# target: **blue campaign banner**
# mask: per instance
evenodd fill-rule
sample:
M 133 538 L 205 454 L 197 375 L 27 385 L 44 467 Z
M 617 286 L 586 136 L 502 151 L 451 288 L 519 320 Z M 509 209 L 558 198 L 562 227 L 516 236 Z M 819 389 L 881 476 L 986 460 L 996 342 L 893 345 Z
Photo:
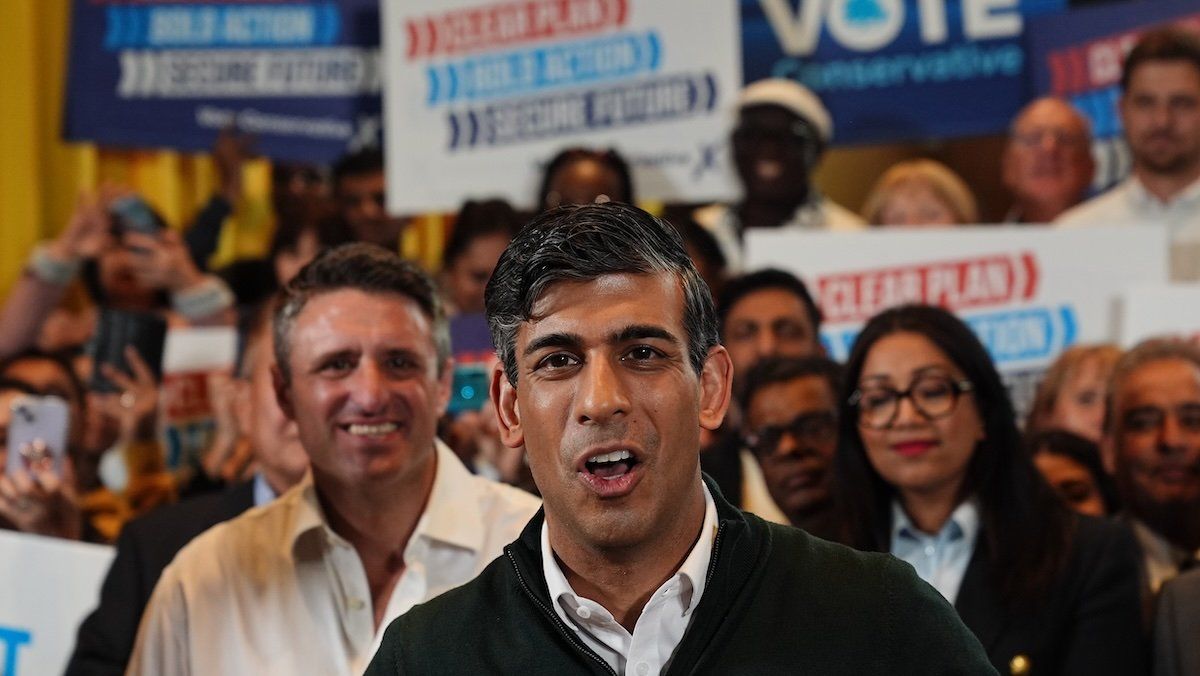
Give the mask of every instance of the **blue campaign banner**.
M 1093 149 L 1098 161 L 1094 189 L 1103 189 L 1125 177 L 1129 170 L 1130 159 L 1122 137 L 1123 127 L 1116 107 L 1120 96 L 1119 82 L 1125 56 L 1145 30 L 1161 24 L 1172 23 L 1200 32 L 1200 8 L 1194 0 L 1157 0 L 1153 2 L 1130 2 L 1076 10 L 1061 15 L 1042 17 L 1029 23 L 1026 36 L 1033 90 L 1035 96 L 1054 95 L 1070 101 L 1090 120 L 1093 134 Z
M 743 70 L 746 83 L 773 76 L 797 80 L 819 94 L 834 118 L 835 144 L 873 143 L 953 137 L 1000 132 L 1027 99 L 1026 58 L 1022 37 L 1025 22 L 1031 17 L 1062 12 L 1067 0 L 741 0 Z
M 165 147 L 188 151 L 208 150 L 218 130 L 233 125 L 258 137 L 257 151 L 270 158 L 296 161 L 331 162 L 351 148 L 379 142 L 381 111 L 379 0 L 327 0 L 319 2 L 285 2 L 277 0 L 232 0 L 192 3 L 175 0 L 74 0 L 64 118 L 65 139 L 131 147 Z

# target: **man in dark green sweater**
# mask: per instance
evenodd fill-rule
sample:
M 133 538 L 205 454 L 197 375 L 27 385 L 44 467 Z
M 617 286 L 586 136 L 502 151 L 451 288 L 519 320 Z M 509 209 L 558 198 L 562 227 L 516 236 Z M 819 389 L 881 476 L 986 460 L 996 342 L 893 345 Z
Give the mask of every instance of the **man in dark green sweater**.
M 939 594 L 919 580 L 910 567 L 885 555 L 857 553 L 790 528 L 773 525 L 731 507 L 699 472 L 699 430 L 719 427 L 729 404 L 733 367 L 718 339 L 712 299 L 671 227 L 630 205 L 606 204 L 561 208 L 539 216 L 520 233 L 500 259 L 487 290 L 487 315 L 500 360 L 490 386 L 504 443 L 525 449 L 545 506 L 514 543 L 475 580 L 409 612 L 391 624 L 367 674 L 689 674 L 848 673 L 994 674 L 981 646 Z

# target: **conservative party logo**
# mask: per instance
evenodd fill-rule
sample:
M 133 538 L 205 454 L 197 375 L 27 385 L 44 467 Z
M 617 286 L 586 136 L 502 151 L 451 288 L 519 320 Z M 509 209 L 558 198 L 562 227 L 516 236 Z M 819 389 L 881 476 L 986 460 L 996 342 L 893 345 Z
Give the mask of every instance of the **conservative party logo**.
M 904 10 L 901 0 L 834 0 L 827 19 L 830 32 L 845 47 L 858 51 L 870 51 L 890 43 L 902 27 L 904 20 Z

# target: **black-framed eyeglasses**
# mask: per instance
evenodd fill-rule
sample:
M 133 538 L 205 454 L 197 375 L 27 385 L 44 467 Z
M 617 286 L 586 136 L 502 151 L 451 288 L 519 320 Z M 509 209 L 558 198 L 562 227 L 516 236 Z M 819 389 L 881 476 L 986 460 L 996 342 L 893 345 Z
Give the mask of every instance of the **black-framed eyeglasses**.
M 871 429 L 888 429 L 893 425 L 898 414 L 901 400 L 908 397 L 919 414 L 930 420 L 945 418 L 953 412 L 961 394 L 973 391 L 973 385 L 970 381 L 939 374 L 924 374 L 917 377 L 906 390 L 901 391 L 889 386 L 872 384 L 861 386 L 852 393 L 848 401 L 851 406 L 857 408 L 859 425 Z
M 789 435 L 799 444 L 818 444 L 830 442 L 837 436 L 837 417 L 832 411 L 800 414 L 788 423 L 762 426 L 743 436 L 743 443 L 759 458 L 767 458 L 774 455 L 778 450 L 785 434 Z
M 1125 412 L 1121 418 L 1121 432 L 1135 434 L 1143 434 L 1159 431 L 1164 423 L 1169 412 L 1173 414 L 1177 424 L 1184 432 L 1192 434 L 1200 433 L 1200 403 L 1184 403 L 1168 411 L 1160 407 L 1150 406 L 1136 407 Z

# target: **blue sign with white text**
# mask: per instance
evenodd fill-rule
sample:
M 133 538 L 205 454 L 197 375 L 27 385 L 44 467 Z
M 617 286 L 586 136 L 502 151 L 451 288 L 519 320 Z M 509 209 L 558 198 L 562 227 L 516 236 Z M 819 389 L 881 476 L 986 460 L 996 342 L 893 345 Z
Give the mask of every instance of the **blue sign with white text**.
M 960 316 L 981 341 L 997 365 L 1003 369 L 1014 363 L 1048 360 L 1074 344 L 1077 340 L 1078 322 L 1076 310 L 1070 304 L 1057 307 L 1028 307 L 980 313 L 965 313 Z M 836 360 L 843 361 L 847 359 L 862 326 L 849 329 L 822 331 L 821 340 L 828 354 Z
M 872 143 L 963 136 L 1003 131 L 1027 97 L 1026 58 L 1021 38 L 1026 18 L 1063 11 L 1068 0 L 741 0 L 744 78 L 747 83 L 767 77 L 794 78 L 817 93 L 832 113 L 836 143 Z
M 72 4 L 72 29 L 63 137 L 118 146 L 165 147 L 189 151 L 209 150 L 219 129 L 234 126 L 257 137 L 257 151 L 271 158 L 298 161 L 331 162 L 352 148 L 378 143 L 381 124 L 381 80 L 378 0 L 328 0 L 321 2 L 273 2 L 260 0 L 184 3 L 173 0 L 75 0 Z

